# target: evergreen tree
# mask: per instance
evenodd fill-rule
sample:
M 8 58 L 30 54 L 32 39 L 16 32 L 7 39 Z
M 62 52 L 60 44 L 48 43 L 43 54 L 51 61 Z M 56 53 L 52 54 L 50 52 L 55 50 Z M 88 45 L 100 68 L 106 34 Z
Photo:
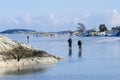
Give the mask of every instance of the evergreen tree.
M 99 29 L 100 33 L 101 32 L 107 31 L 107 28 L 105 24 L 100 24 Z

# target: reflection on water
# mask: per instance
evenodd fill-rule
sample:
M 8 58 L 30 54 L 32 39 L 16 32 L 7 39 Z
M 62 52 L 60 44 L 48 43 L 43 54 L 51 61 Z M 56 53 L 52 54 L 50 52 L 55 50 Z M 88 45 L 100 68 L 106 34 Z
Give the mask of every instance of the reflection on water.
M 79 49 L 78 52 L 78 57 L 82 57 L 82 49 Z M 72 49 L 69 49 L 69 57 L 73 56 L 72 55 Z
M 25 75 L 37 73 L 37 72 L 42 73 L 49 69 L 49 68 L 53 66 L 53 64 L 49 65 L 45 65 L 41 64 L 43 65 L 38 65 L 30 66 L 32 65 L 28 66 L 21 67 L 17 67 L 11 68 L 13 67 L 9 68 L 1 68 L 0 73 L 0 75 L 4 75 L 2 76 L 9 75 Z
M 78 52 L 78 57 L 82 57 L 82 50 L 80 48 Z
M 70 47 L 69 52 L 69 57 L 73 56 L 72 55 L 72 49 Z

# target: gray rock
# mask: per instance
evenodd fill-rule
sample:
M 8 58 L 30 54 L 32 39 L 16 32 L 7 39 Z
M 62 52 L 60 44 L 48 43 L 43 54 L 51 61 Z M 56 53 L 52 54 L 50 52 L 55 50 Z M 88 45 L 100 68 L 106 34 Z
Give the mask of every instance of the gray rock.
M 0 60 L 4 60 L 5 62 L 5 60 L 14 59 L 18 61 L 20 61 L 20 59 L 25 58 L 40 57 L 52 57 L 58 59 L 60 59 L 60 57 L 57 57 L 53 55 L 51 55 L 46 52 L 45 51 L 34 48 L 31 46 L 25 43 L 21 43 L 17 41 L 12 40 L 2 35 L 0 35 Z

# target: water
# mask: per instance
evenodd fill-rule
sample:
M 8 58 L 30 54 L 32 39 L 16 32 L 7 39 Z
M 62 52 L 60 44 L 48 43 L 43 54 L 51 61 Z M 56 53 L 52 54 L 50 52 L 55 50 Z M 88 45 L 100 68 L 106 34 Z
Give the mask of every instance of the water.
M 73 44 L 72 51 L 69 51 L 68 46 L 67 39 L 70 37 L 36 37 L 30 36 L 30 44 L 33 46 L 46 51 L 51 54 L 58 55 L 66 58 L 64 59 L 66 60 L 60 60 L 58 63 L 51 66 L 47 68 L 36 67 L 34 66 L 29 68 L 29 67 L 18 70 L 10 71 L 10 68 L 2 72 L 5 73 L 0 76 L 0 80 L 120 80 L 120 37 L 72 37 L 73 41 Z M 17 40 L 22 42 L 26 42 L 26 35 L 6 35 L 15 40 Z M 80 52 L 77 45 L 77 42 L 79 39 L 82 40 L 83 45 L 82 46 L 82 51 Z

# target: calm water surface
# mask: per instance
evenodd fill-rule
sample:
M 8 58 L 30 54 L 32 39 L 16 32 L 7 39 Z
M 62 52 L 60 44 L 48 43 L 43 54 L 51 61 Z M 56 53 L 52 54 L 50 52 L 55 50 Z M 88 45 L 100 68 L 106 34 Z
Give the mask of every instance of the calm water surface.
M 40 65 L 31 66 L 19 69 L 13 69 L 15 70 L 9 69 L 1 69 L 1 73 L 0 80 L 120 80 L 120 37 L 72 37 L 73 41 L 73 46 L 71 51 L 69 51 L 68 46 L 67 39 L 70 37 L 36 37 L 30 36 L 30 44 L 35 47 L 46 51 L 51 54 L 57 55 L 65 57 L 65 60 L 61 60 L 56 64 L 50 65 L 46 65 L 50 67 L 48 67 L 42 66 L 44 67 L 38 66 Z M 6 35 L 15 40 L 17 40 L 22 42 L 26 42 L 26 35 Z M 82 46 L 82 51 L 79 51 L 77 44 L 78 39 L 82 40 L 83 45 Z

